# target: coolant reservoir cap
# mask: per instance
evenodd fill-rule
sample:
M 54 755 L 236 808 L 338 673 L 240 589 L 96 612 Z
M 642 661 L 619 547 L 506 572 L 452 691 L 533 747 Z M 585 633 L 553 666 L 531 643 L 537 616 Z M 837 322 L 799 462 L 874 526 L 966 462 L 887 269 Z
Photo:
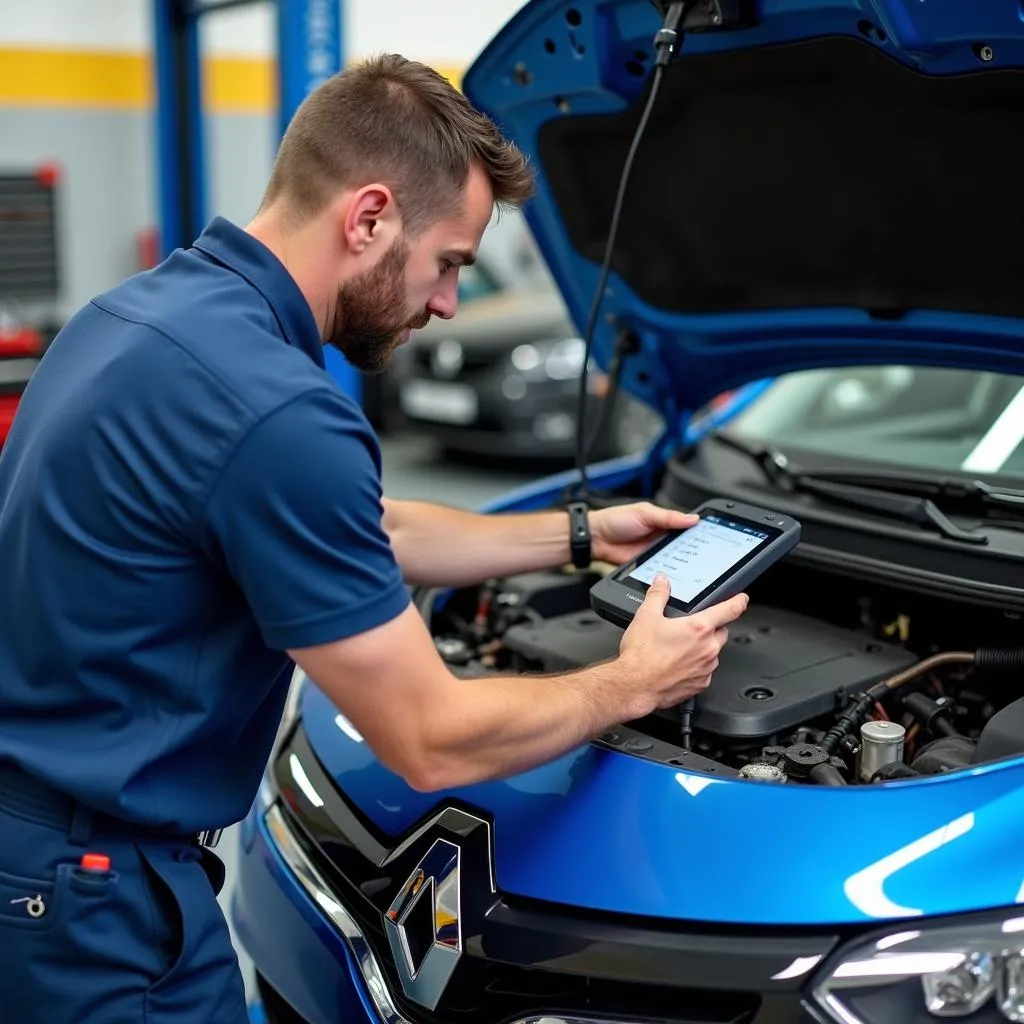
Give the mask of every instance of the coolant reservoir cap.
M 861 728 L 861 737 L 863 741 L 871 742 L 892 743 L 902 740 L 905 736 L 905 729 L 900 723 L 884 720 L 865 722 Z

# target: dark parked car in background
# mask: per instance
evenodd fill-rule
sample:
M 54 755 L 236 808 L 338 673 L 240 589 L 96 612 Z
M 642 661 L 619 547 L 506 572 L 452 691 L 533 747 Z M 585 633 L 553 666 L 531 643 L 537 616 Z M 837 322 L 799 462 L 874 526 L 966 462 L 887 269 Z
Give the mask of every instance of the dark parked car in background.
M 465 302 L 453 321 L 435 321 L 415 334 L 397 361 L 398 402 L 409 427 L 434 438 L 449 452 L 501 458 L 569 460 L 575 455 L 579 382 L 585 347 L 553 285 L 540 280 L 530 287 L 478 297 Z M 609 397 L 610 380 L 593 367 L 589 373 L 588 434 L 596 430 L 603 400 L 613 401 L 591 454 L 598 459 L 633 453 L 649 442 L 661 427 L 660 416 L 625 392 Z

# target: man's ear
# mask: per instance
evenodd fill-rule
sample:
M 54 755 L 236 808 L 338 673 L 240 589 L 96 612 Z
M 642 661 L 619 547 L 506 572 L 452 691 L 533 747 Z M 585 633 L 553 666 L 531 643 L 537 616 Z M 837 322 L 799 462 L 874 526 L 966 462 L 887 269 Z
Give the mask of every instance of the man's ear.
M 344 217 L 342 228 L 346 247 L 354 254 L 361 254 L 382 240 L 387 244 L 400 225 L 396 202 L 390 188 L 381 184 L 373 184 L 362 187 L 353 194 Z

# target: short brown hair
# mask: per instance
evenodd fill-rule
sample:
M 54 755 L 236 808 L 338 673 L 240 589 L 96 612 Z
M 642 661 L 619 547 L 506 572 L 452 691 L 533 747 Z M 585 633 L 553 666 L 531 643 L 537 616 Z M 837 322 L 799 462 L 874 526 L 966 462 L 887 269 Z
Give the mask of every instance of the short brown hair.
M 262 205 L 283 198 L 300 220 L 317 214 L 327 205 L 336 189 L 380 181 L 393 189 L 407 233 L 415 234 L 450 210 L 465 187 L 472 165 L 479 164 L 490 179 L 495 201 L 501 207 L 520 206 L 533 194 L 533 176 L 525 156 L 500 133 L 493 121 L 474 108 L 462 94 L 434 69 L 398 55 L 384 55 L 352 65 L 320 85 L 300 106 L 283 137 Z

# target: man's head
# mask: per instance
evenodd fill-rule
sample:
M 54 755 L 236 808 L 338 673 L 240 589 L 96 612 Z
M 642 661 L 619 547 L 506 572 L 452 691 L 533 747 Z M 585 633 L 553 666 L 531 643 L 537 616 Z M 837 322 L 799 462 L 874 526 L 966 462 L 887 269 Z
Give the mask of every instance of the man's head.
M 532 194 L 533 178 L 524 156 L 446 80 L 430 68 L 392 54 L 352 66 L 323 84 L 303 102 L 284 136 L 261 209 L 250 229 L 278 252 L 309 298 L 325 341 L 338 347 L 355 367 L 371 373 L 385 369 L 395 347 L 434 316 L 451 318 L 457 306 L 458 267 L 472 262 L 495 206 L 519 206 Z

